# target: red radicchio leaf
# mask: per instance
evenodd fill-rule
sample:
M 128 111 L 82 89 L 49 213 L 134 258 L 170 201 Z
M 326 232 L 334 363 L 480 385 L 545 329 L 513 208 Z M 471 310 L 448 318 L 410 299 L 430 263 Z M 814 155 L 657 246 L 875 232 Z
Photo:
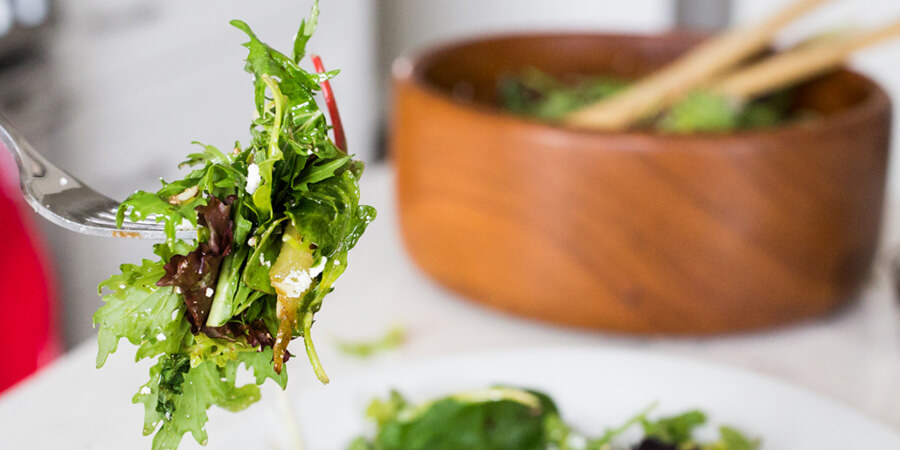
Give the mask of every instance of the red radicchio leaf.
M 275 343 L 275 339 L 271 334 L 262 319 L 256 319 L 252 323 L 247 324 L 236 322 L 231 322 L 219 327 L 202 327 L 201 331 L 208 336 L 212 338 L 218 338 L 233 341 L 240 337 L 245 337 L 248 344 L 252 347 L 264 348 L 265 347 L 273 347 Z M 291 355 L 286 349 L 283 360 L 287 361 Z
M 218 338 L 233 341 L 244 336 L 251 347 L 273 347 L 275 340 L 262 319 L 256 319 L 249 325 L 237 322 L 231 322 L 219 327 L 209 327 L 205 325 L 209 315 L 213 299 L 213 289 L 216 285 L 222 260 L 231 252 L 233 241 L 233 222 L 231 218 L 231 206 L 236 197 L 230 196 L 223 201 L 211 196 L 206 206 L 197 206 L 198 218 L 198 225 L 209 229 L 209 239 L 205 242 L 200 243 L 196 249 L 186 255 L 174 255 L 165 266 L 165 275 L 157 282 L 157 286 L 176 286 L 182 292 L 187 309 L 186 315 L 194 335 L 201 332 L 212 338 Z M 285 362 L 291 354 L 285 351 Z
M 223 202 L 211 196 L 206 206 L 197 207 L 199 225 L 209 229 L 209 239 L 205 242 L 201 242 L 195 250 L 185 255 L 174 255 L 165 266 L 165 275 L 157 282 L 157 286 L 174 286 L 181 290 L 187 307 L 187 316 L 194 334 L 203 328 L 209 314 L 213 298 L 213 290 L 216 284 L 222 259 L 230 253 L 233 239 L 233 222 L 230 215 L 231 207 L 235 197 L 230 196 Z
M 210 235 L 207 243 L 209 253 L 222 257 L 226 256 L 230 253 L 233 240 L 233 222 L 231 218 L 231 206 L 236 197 L 232 196 L 227 197 L 223 203 L 211 195 L 207 205 L 197 207 L 198 217 L 198 225 L 203 226 L 208 228 Z

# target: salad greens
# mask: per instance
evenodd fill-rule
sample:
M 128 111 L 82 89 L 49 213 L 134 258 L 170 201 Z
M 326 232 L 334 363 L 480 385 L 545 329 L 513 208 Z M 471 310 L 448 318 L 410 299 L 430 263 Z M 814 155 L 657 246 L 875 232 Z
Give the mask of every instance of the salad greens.
M 248 35 L 246 69 L 252 75 L 257 118 L 251 123 L 249 144 L 225 151 L 203 144 L 181 165 L 195 167 L 183 180 L 164 182 L 157 192 L 137 192 L 123 203 L 118 214 L 119 226 L 127 218 L 134 221 L 150 218 L 164 224 L 168 239 L 154 247 L 155 259 L 120 266 L 121 272 L 99 285 L 105 303 L 93 317 L 100 330 L 97 366 L 101 368 L 122 337 L 138 347 L 136 359 L 155 359 L 148 381 L 132 399 L 145 407 L 144 435 L 154 434 L 153 449 L 176 449 L 184 434 L 190 432 L 199 443 L 206 443 L 207 409 L 214 404 L 235 412 L 260 399 L 259 385 L 270 378 L 284 389 L 288 378 L 282 364 L 291 356 L 286 347 L 293 338 L 302 337 L 307 356 L 319 380 L 328 382 L 310 336 L 313 318 L 347 264 L 347 256 L 376 214 L 373 208 L 359 204 L 359 179 L 364 166 L 345 152 L 342 132 L 328 82 L 338 71 L 310 73 L 299 66 L 317 22 L 318 6 L 314 5 L 310 18 L 301 23 L 290 57 L 261 42 L 246 23 L 235 20 L 231 24 Z M 329 125 L 314 96 L 321 90 L 327 91 L 333 127 Z M 175 231 L 184 227 L 197 229 L 197 240 L 177 240 Z M 253 382 L 240 386 L 236 380 L 240 366 L 252 372 Z M 333 142 L 327 134 L 333 128 L 336 138 Z
M 711 442 L 701 442 L 694 438 L 694 432 L 708 421 L 704 413 L 697 411 L 689 411 L 680 415 L 651 419 L 648 410 L 638 414 L 620 426 L 608 429 L 600 438 L 590 438 L 574 430 L 562 420 L 558 408 L 550 397 L 541 392 L 508 387 L 495 387 L 480 391 L 456 394 L 417 405 L 409 403 L 400 393 L 392 392 L 388 398 L 373 400 L 366 415 L 376 423 L 377 430 L 374 438 L 359 437 L 348 446 L 349 450 L 548 450 L 606 450 L 625 449 L 648 450 L 757 450 L 760 444 L 730 427 L 720 427 L 718 440 Z M 625 437 L 638 424 L 644 434 L 636 444 L 622 443 Z
M 559 121 L 567 114 L 602 99 L 621 92 L 629 86 L 629 82 L 624 79 L 606 76 L 592 76 L 563 80 L 531 67 L 516 75 L 503 78 L 498 82 L 498 93 L 501 105 L 506 109 L 516 114 L 551 122 Z M 754 100 L 743 105 L 736 105 L 727 98 L 708 92 L 700 90 L 691 93 L 659 117 L 653 119 L 646 125 L 669 133 L 725 132 L 735 130 L 770 127 L 794 119 L 794 113 L 790 110 L 792 95 L 790 91 L 783 91 L 765 98 Z

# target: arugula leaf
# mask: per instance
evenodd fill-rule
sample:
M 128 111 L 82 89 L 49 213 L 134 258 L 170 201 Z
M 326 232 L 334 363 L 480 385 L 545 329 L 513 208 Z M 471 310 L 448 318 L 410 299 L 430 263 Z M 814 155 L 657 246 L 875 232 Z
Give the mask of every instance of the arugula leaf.
M 617 427 L 608 429 L 604 431 L 603 435 L 599 438 L 589 440 L 587 447 L 590 450 L 599 450 L 606 449 L 611 442 L 625 433 L 634 426 L 647 420 L 647 417 L 651 410 L 655 408 L 656 404 L 652 404 L 643 411 L 630 418 L 621 425 Z
M 604 76 L 570 78 L 565 81 L 534 68 L 526 68 L 517 74 L 501 78 L 496 88 L 501 106 L 514 114 L 557 123 L 568 114 L 580 108 L 618 93 L 627 88 L 629 83 L 619 78 Z M 726 98 L 707 91 L 699 90 L 689 94 L 658 118 L 652 118 L 645 124 L 667 133 L 711 133 L 768 127 L 792 120 L 795 115 L 790 109 L 792 97 L 791 90 L 782 91 L 768 97 L 754 100 L 742 105 L 735 104 Z
M 278 84 L 279 92 L 294 104 L 299 103 L 298 100 L 312 100 L 312 92 L 320 90 L 319 83 L 331 77 L 315 74 L 311 74 L 301 69 L 295 61 L 261 41 L 246 23 L 240 20 L 231 20 L 231 25 L 246 33 L 250 40 L 243 45 L 249 50 L 245 70 L 256 76 L 255 84 L 257 105 L 259 114 L 263 116 L 268 113 L 265 107 L 265 91 L 267 87 L 266 78 L 279 80 Z M 303 32 L 308 31 L 310 35 L 317 23 L 318 13 L 318 7 L 314 6 L 308 25 L 306 20 L 301 26 L 301 36 L 308 36 Z M 304 54 L 307 39 L 296 40 L 294 46 L 294 54 Z
M 398 392 L 392 391 L 387 399 L 374 399 L 365 414 L 376 423 L 377 429 L 374 438 L 359 437 L 349 444 L 349 450 L 406 450 L 429 449 L 478 450 L 511 449 L 606 450 L 630 448 L 637 450 L 758 450 L 760 440 L 751 440 L 737 430 L 726 426 L 720 427 L 720 439 L 715 442 L 704 444 L 696 442 L 693 435 L 696 428 L 706 422 L 706 415 L 699 411 L 689 411 L 679 415 L 652 420 L 647 417 L 651 407 L 634 416 L 622 425 L 608 430 L 599 438 L 591 439 L 579 433 L 564 422 L 553 400 L 545 394 L 537 391 L 505 387 L 498 387 L 485 390 L 451 395 L 418 405 L 412 404 Z M 634 445 L 626 446 L 611 442 L 639 423 L 645 431 L 642 441 Z
M 696 428 L 706 423 L 707 419 L 705 414 L 696 410 L 692 410 L 676 416 L 666 417 L 653 421 L 646 419 L 641 419 L 641 425 L 644 431 L 646 437 L 653 438 L 669 444 L 679 445 L 690 442 L 692 439 L 693 433 Z
M 409 404 L 403 395 L 393 389 L 386 400 L 382 400 L 377 398 L 371 401 L 366 411 L 366 416 L 376 422 L 378 426 L 382 426 L 387 422 L 397 420 L 401 412 L 407 408 Z
M 176 229 L 185 225 L 195 229 L 197 225 L 197 217 L 195 208 L 204 204 L 204 200 L 196 196 L 196 180 L 190 178 L 186 179 L 170 183 L 162 182 L 163 186 L 158 192 L 154 193 L 139 191 L 133 194 L 120 205 L 116 218 L 117 226 L 121 227 L 126 217 L 133 222 L 137 222 L 154 217 L 156 222 L 164 224 L 164 229 L 168 237 L 168 243 L 174 246 Z M 176 201 L 175 197 L 181 195 L 188 195 L 184 201 Z M 194 194 L 189 196 L 193 189 Z
M 702 446 L 702 450 L 756 450 L 760 448 L 761 444 L 761 440 L 747 438 L 743 433 L 733 428 L 726 426 L 719 427 L 720 439 L 718 442 Z
M 305 55 L 306 51 L 306 46 L 312 35 L 317 27 L 317 23 L 319 14 L 318 4 L 317 2 L 313 4 L 312 11 L 308 20 L 302 21 L 299 29 L 295 37 L 293 47 L 292 58 L 295 63 L 299 63 Z
M 334 177 L 337 171 L 350 163 L 351 159 L 348 155 L 343 157 L 339 157 L 329 161 L 320 159 L 305 167 L 303 171 L 298 174 L 297 178 L 292 181 L 292 186 L 295 191 L 302 192 L 308 191 L 308 185 L 315 183 Z
M 544 420 L 548 415 L 555 414 L 556 408 L 550 399 L 527 391 L 508 388 L 493 388 L 486 391 L 462 394 L 440 399 L 420 407 L 410 406 L 398 393 L 393 393 L 388 401 L 373 403 L 368 410 L 379 421 L 379 431 L 370 448 L 381 450 L 451 449 L 538 450 L 546 449 Z M 354 445 L 363 448 L 358 440 Z
M 231 161 L 219 150 L 215 146 L 203 144 L 197 141 L 191 143 L 203 147 L 203 151 L 196 153 L 189 154 L 186 160 L 179 165 L 179 168 L 187 166 L 192 166 L 201 165 L 205 166 L 209 163 L 218 164 L 226 168 L 230 168 Z

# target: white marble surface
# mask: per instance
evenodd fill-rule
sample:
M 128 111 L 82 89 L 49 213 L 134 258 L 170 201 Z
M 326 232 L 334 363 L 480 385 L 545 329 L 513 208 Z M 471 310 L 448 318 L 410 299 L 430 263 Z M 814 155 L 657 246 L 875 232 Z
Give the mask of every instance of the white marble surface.
M 707 339 L 641 339 L 549 326 L 491 311 L 469 303 L 428 280 L 412 265 L 402 249 L 396 226 L 391 169 L 373 166 L 364 177 L 364 201 L 379 208 L 379 216 L 354 251 L 348 269 L 318 316 L 314 331 L 324 363 L 333 379 L 350 376 L 374 365 L 414 360 L 429 356 L 469 351 L 569 344 L 642 348 L 717 362 L 774 376 L 844 403 L 900 431 L 900 328 L 900 304 L 890 289 L 884 263 L 877 266 L 869 286 L 857 303 L 828 318 L 773 331 Z M 126 342 L 103 370 L 94 369 L 95 342 L 89 340 L 37 375 L 0 398 L 0 442 L 23 443 L 40 435 L 39 448 L 49 448 L 52 443 L 66 443 L 68 448 L 101 449 L 143 444 L 139 439 L 142 409 L 129 403 L 131 396 L 146 379 L 147 363 L 133 364 L 131 348 Z M 396 323 L 408 328 L 408 342 L 397 351 L 364 361 L 349 359 L 336 351 L 335 340 L 376 337 Z M 291 388 L 316 383 L 302 357 L 290 360 Z M 211 432 L 232 422 L 221 412 L 214 412 Z M 271 388 L 263 395 L 276 398 Z M 895 242 L 892 234 L 886 242 Z

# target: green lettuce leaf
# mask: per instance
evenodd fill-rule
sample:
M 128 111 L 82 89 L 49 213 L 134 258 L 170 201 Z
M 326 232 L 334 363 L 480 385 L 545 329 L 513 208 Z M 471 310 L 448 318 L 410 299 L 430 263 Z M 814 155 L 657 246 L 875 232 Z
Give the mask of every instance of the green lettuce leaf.
M 751 439 L 747 437 L 741 432 L 733 428 L 726 426 L 719 427 L 720 436 L 720 440 L 714 443 L 702 446 L 702 450 L 755 450 L 759 449 L 761 445 L 761 441 L 757 439 Z
M 694 430 L 698 427 L 706 423 L 707 419 L 705 414 L 699 411 L 693 410 L 674 416 L 661 418 L 654 421 L 646 419 L 641 420 L 641 425 L 644 431 L 646 437 L 653 438 L 668 444 L 680 445 L 692 441 Z
M 368 448 L 383 450 L 460 450 L 464 449 L 521 450 L 546 450 L 547 446 L 545 435 L 545 419 L 558 413 L 550 398 L 538 393 L 510 388 L 492 388 L 487 390 L 454 395 L 419 406 L 410 405 L 395 391 L 387 401 L 372 402 L 368 414 L 378 422 L 379 428 L 377 435 Z M 365 448 L 365 440 L 358 440 L 351 444 L 357 448 Z
M 228 348 L 227 343 L 206 341 L 199 344 L 207 347 L 207 360 L 194 360 L 194 356 L 176 354 L 162 357 L 150 370 L 150 379 L 133 398 L 133 402 L 143 404 L 145 411 L 144 435 L 155 433 L 153 444 L 153 450 L 176 449 L 184 434 L 190 433 L 198 443 L 205 445 L 208 439 L 204 424 L 208 421 L 207 409 L 214 405 L 233 411 L 239 411 L 260 399 L 260 393 L 257 386 L 271 378 L 283 388 L 287 381 L 286 373 L 276 374 L 272 366 L 271 348 L 262 351 Z M 255 373 L 255 382 L 241 386 L 236 386 L 236 373 L 241 364 Z M 219 346 L 218 350 L 208 350 L 212 346 Z
M 122 273 L 114 276 L 100 284 L 101 291 L 105 289 L 110 291 L 103 299 L 105 303 L 93 316 L 94 325 L 99 327 L 98 338 L 99 346 L 97 358 L 97 368 L 102 367 L 109 355 L 117 349 L 118 341 L 124 337 L 131 343 L 138 346 L 137 359 L 151 358 L 161 354 L 177 352 L 181 348 L 182 342 L 189 331 L 189 324 L 184 318 L 186 308 L 182 299 L 171 287 L 161 288 L 154 285 L 164 273 L 163 263 L 145 260 L 139 265 L 125 264 L 121 266 Z

